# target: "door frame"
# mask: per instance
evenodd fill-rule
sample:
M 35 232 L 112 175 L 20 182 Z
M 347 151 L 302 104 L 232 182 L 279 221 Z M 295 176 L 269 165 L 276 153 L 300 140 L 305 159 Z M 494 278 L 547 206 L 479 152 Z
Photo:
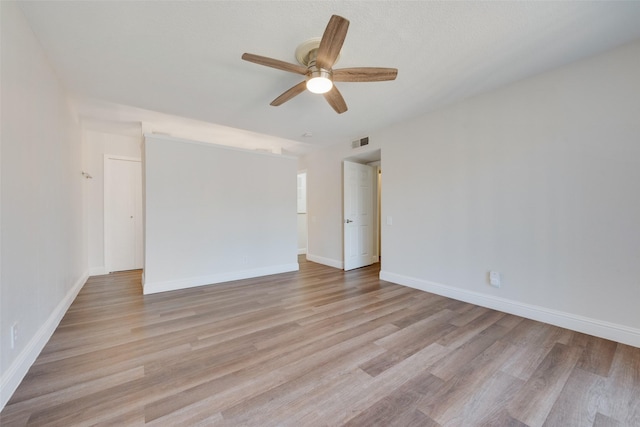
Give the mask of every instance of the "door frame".
M 104 262 L 106 274 L 111 273 L 111 259 L 108 242 L 108 237 L 111 230 L 111 226 L 108 213 L 110 212 L 109 196 L 111 188 L 109 160 L 116 160 L 138 162 L 142 164 L 142 159 L 134 157 L 116 155 L 104 154 L 103 179 L 104 183 L 103 194 L 103 244 Z M 144 222 L 144 215 L 140 220 Z M 142 224 L 144 230 L 144 223 L 143 225 Z
M 374 241 L 376 234 L 376 205 L 377 182 L 375 182 L 377 173 L 377 168 L 364 163 L 347 159 L 343 159 L 343 211 L 342 230 L 343 252 L 343 270 L 346 271 L 370 265 L 377 261 L 376 251 L 377 247 Z M 355 193 L 358 207 L 357 218 L 347 218 L 347 205 L 351 205 L 354 199 L 347 201 L 347 188 L 350 183 L 347 179 L 347 171 L 349 163 L 350 164 L 367 170 L 368 181 L 368 197 L 364 199 L 367 203 L 366 211 L 368 220 L 367 235 L 365 239 L 368 243 L 365 253 L 356 257 L 353 259 L 349 257 L 348 242 L 352 244 L 349 248 L 353 248 L 353 238 L 348 239 L 349 229 L 353 230 L 355 224 L 359 230 L 361 221 L 364 217 L 358 216 L 362 211 L 362 207 L 361 203 L 363 199 L 359 197 L 362 193 L 359 184 L 359 176 L 360 172 L 356 172 L 358 182 L 356 183 L 357 193 Z M 350 226 L 346 224 L 353 221 L 355 223 Z M 359 243 L 354 246 L 361 248 Z M 359 235 L 358 230 L 355 235 Z
M 307 193 L 307 186 L 308 174 L 306 169 L 297 171 L 297 179 L 300 175 L 304 175 L 304 184 L 303 188 L 304 194 L 304 205 L 301 210 L 300 201 L 301 198 L 299 192 L 301 188 L 297 187 L 298 192 L 297 197 L 298 202 L 297 205 L 297 226 L 299 227 L 300 215 L 304 215 L 304 229 L 303 231 L 304 235 L 305 247 L 303 248 L 298 247 L 298 255 L 306 255 L 308 252 L 308 228 Z M 298 234 L 302 231 L 298 227 Z M 300 236 L 298 235 L 298 244 L 300 240 Z
M 378 148 L 379 149 L 371 150 L 342 158 L 341 175 L 342 204 L 341 211 L 341 233 L 340 237 L 342 240 L 342 268 L 344 271 L 346 256 L 344 248 L 345 230 L 344 205 L 345 201 L 344 188 L 344 161 L 352 162 L 374 167 L 373 208 L 373 212 L 375 219 L 372 225 L 373 229 L 374 238 L 371 264 L 381 262 L 381 256 L 383 243 L 382 238 L 381 220 L 382 206 L 382 181 L 381 177 L 382 163 L 382 150 Z

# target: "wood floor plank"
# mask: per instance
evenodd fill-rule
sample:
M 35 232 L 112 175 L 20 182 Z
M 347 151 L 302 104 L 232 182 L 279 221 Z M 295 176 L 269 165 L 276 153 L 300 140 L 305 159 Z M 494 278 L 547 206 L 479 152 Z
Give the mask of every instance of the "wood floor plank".
M 424 319 L 398 331 L 391 335 L 380 339 L 376 344 L 380 345 L 388 349 L 394 349 L 403 348 L 409 351 L 418 348 L 422 348 L 436 341 L 451 330 L 456 327 L 449 324 L 449 320 L 455 317 L 456 313 L 447 309 L 443 309 Z
M 505 316 L 505 314 L 497 311 L 489 310 L 474 319 L 472 324 L 465 323 L 464 327 L 459 327 L 450 333 L 442 337 L 438 342 L 442 345 L 454 349 L 462 345 L 492 325 L 495 324 L 502 327 L 504 331 L 510 331 L 512 327 L 499 325 L 499 321 Z
M 452 301 L 442 297 L 435 298 L 425 298 L 420 301 L 417 301 L 409 307 L 410 313 L 407 313 L 407 316 L 393 323 L 400 328 L 405 328 L 413 324 L 423 320 L 445 309 L 451 311 Z
M 515 394 L 513 399 L 508 406 L 509 413 L 515 418 L 528 425 L 535 426 L 542 425 L 565 385 L 566 382 L 582 354 L 582 349 L 578 347 L 556 344 L 520 390 Z
M 501 408 L 491 417 L 482 422 L 477 425 L 480 427 L 532 427 L 534 426 L 529 426 L 512 417 L 506 409 Z
M 497 325 L 491 325 L 479 334 L 475 336 L 459 347 L 452 351 L 444 358 L 437 362 L 434 366 L 430 368 L 430 372 L 440 378 L 447 380 L 461 372 L 466 364 L 470 362 L 487 349 L 493 345 L 503 336 L 508 332 L 504 327 Z
M 601 402 L 599 409 L 600 413 L 624 425 L 635 426 L 640 425 L 640 348 L 636 348 L 621 344 L 617 344 L 617 349 L 614 357 L 609 375 L 605 382 L 605 397 Z
M 31 413 L 57 405 L 61 405 L 66 404 L 87 395 L 87 390 L 97 390 L 104 389 L 129 382 L 133 379 L 143 378 L 144 374 L 144 367 L 137 367 L 130 370 L 126 370 L 112 375 L 108 375 L 97 379 L 93 381 L 83 382 L 71 387 L 66 388 L 53 393 L 43 394 L 27 400 L 19 401 L 16 400 L 12 405 L 12 409 L 11 413 L 21 414 L 25 414 L 25 421 Z
M 208 382 L 198 382 L 195 386 L 182 390 L 178 395 L 159 400 L 146 406 L 145 411 L 148 420 L 156 419 L 203 400 L 211 401 L 207 410 L 217 412 L 223 410 L 227 407 L 235 405 L 242 399 L 248 399 L 273 388 L 289 380 L 300 376 L 304 371 L 326 363 L 326 358 L 339 357 L 344 353 L 351 351 L 390 333 L 397 328 L 391 325 L 387 325 L 351 338 L 348 334 L 336 334 L 337 342 L 332 345 L 322 343 L 316 343 L 271 359 L 265 363 L 253 364 L 242 369 L 235 370 L 224 376 Z M 212 394 L 212 390 L 220 390 L 224 391 Z M 345 339 L 340 339 L 342 335 Z
M 567 343 L 571 339 L 572 332 L 567 330 L 550 325 L 542 324 L 527 319 L 517 325 L 518 326 L 508 333 L 503 339 L 514 344 L 519 349 L 512 359 L 503 366 L 502 370 L 516 377 L 526 380 L 530 378 L 555 345 L 559 343 Z M 524 329 L 525 333 L 521 335 L 519 329 Z M 529 329 L 529 325 L 534 327 Z
M 373 376 L 376 376 L 387 369 L 401 362 L 415 353 L 435 342 L 441 337 L 456 328 L 447 321 L 455 316 L 455 312 L 444 309 L 425 319 L 377 341 L 376 344 L 390 350 L 372 359 L 365 364 L 361 365 L 361 369 Z
M 249 399 L 245 399 L 237 404 L 222 411 L 222 417 L 232 425 L 246 425 L 259 424 L 264 421 L 264 413 L 276 411 L 283 413 L 293 410 L 301 405 L 301 399 L 306 402 L 308 396 L 314 396 L 324 389 L 334 386 L 337 378 L 341 381 L 346 380 L 345 373 L 354 370 L 360 364 L 383 350 L 373 344 L 357 348 L 341 357 L 330 360 L 326 363 L 315 368 L 304 371 L 299 377 L 281 384 L 274 388 Z
M 273 348 L 279 348 L 283 346 L 287 346 L 289 342 L 299 342 L 311 339 L 321 339 L 350 329 L 355 331 L 361 328 L 369 329 L 377 327 L 381 325 L 390 324 L 397 320 L 402 318 L 407 315 L 406 304 L 406 303 L 394 303 L 380 307 L 370 311 L 365 311 L 361 310 L 354 313 L 346 312 L 344 316 L 333 316 L 320 321 L 316 321 L 313 325 L 313 335 L 309 334 L 307 329 L 302 330 L 301 333 L 293 332 L 289 334 L 284 334 L 279 337 L 275 337 L 256 344 L 256 347 L 260 349 Z
M 578 365 L 572 371 L 562 391 L 556 400 L 548 416 L 545 421 L 544 426 L 548 427 L 568 425 L 593 425 L 595 422 L 600 402 L 604 396 L 604 388 L 605 378 L 582 369 Z
M 513 377 L 500 371 L 497 371 L 483 383 L 481 387 L 471 391 L 463 406 L 451 413 L 452 416 L 444 422 L 443 426 L 474 425 L 486 425 L 496 418 L 500 416 L 501 409 L 508 403 L 511 397 L 522 385 L 523 381 Z
M 499 370 L 500 366 L 508 359 L 515 350 L 513 345 L 497 340 L 495 343 L 461 367 L 458 373 L 446 381 L 441 388 L 427 395 L 418 402 L 417 407 L 424 413 L 442 425 L 453 422 L 461 412 L 465 405 L 478 389 L 483 387 Z
M 379 280 L 379 264 L 347 272 L 299 259 L 299 271 L 151 295 L 141 295 L 141 271 L 130 271 L 89 278 L 0 416 L 2 427 L 123 425 L 130 426 L 340 426 L 523 426 L 640 426 L 640 353 L 639 349 Z
M 16 402 L 48 394 L 84 383 L 95 381 L 106 376 L 111 376 L 127 370 L 142 366 L 145 362 L 162 357 L 179 357 L 190 351 L 189 337 L 180 337 L 173 340 L 168 340 L 161 342 L 143 342 L 139 340 L 131 345 L 120 345 L 105 351 L 96 351 L 80 357 L 73 357 L 50 363 L 34 365 L 23 381 L 38 383 L 39 387 L 30 387 L 18 388 L 14 394 L 11 401 Z
M 615 420 L 609 417 L 605 416 L 600 413 L 597 413 L 593 425 L 593 427 L 620 427 L 623 425 L 622 424 Z
M 436 389 L 442 386 L 443 381 L 429 373 L 425 373 L 417 376 L 413 379 L 381 399 L 355 417 L 347 422 L 345 426 L 366 426 L 402 424 L 398 424 L 398 419 L 405 414 L 411 414 L 412 421 L 416 410 L 418 413 L 416 419 L 426 423 L 423 425 L 437 425 L 437 423 L 416 409 L 415 405 L 422 396 L 421 390 L 428 389 Z
M 467 305 L 471 307 L 462 314 L 451 321 L 452 324 L 456 326 L 464 326 L 475 320 L 479 317 L 487 313 L 493 312 L 491 310 L 484 307 L 476 306 L 469 304 Z
M 127 382 L 85 395 L 70 402 L 51 406 L 41 410 L 33 412 L 29 419 L 28 426 L 47 426 L 90 425 L 96 423 L 107 422 L 115 418 L 119 418 L 139 408 L 139 403 L 154 398 L 154 392 L 161 384 L 152 382 L 144 378 L 138 378 Z
M 504 315 L 499 321 L 498 319 L 498 324 L 505 327 L 510 330 L 513 329 L 525 319 L 519 316 L 511 315 L 512 314 L 503 313 Z
M 578 367 L 584 370 L 604 377 L 608 376 L 613 360 L 616 351 L 617 343 L 612 341 L 596 337 L 581 334 L 584 338 L 585 342 L 584 346 L 585 350 L 583 353 L 581 358 L 578 363 Z
M 92 427 L 109 427 L 118 425 L 119 426 L 142 426 L 145 422 L 143 409 L 138 407 L 130 412 L 114 417 L 109 417 L 107 420 L 95 423 L 91 422 Z
M 304 425 L 308 425 L 314 420 L 321 420 L 332 419 L 335 425 L 342 425 L 370 407 L 373 403 L 394 392 L 419 374 L 425 372 L 428 367 L 432 365 L 434 361 L 442 357 L 443 348 L 434 342 L 406 359 L 401 363 L 394 366 L 368 381 L 365 387 L 357 387 L 340 393 L 327 396 L 323 399 L 319 399 L 318 404 L 311 407 L 311 411 L 299 420 Z

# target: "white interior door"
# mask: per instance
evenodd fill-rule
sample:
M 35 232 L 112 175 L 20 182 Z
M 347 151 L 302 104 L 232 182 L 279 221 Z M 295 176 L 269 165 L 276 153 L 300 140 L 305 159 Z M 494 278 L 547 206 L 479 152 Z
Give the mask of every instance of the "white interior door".
M 142 243 L 142 183 L 141 164 L 140 160 L 134 160 L 106 157 L 105 162 L 105 264 L 109 272 L 143 268 Z
M 343 165 L 344 209 L 343 221 L 344 229 L 343 235 L 344 247 L 344 270 L 349 270 L 369 265 L 374 262 L 373 251 L 374 216 L 373 211 L 373 186 L 374 168 L 370 166 L 344 161 Z

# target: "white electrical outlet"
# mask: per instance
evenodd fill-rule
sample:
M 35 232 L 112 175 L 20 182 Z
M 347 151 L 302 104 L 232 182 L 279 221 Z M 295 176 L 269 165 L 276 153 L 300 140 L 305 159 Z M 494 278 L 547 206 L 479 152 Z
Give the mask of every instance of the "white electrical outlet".
M 489 274 L 489 281 L 490 285 L 499 288 L 501 287 L 501 277 L 499 272 L 495 271 L 490 271 Z
M 14 322 L 11 327 L 10 334 L 10 340 L 11 338 L 10 347 L 12 349 L 14 349 L 18 339 L 18 322 Z

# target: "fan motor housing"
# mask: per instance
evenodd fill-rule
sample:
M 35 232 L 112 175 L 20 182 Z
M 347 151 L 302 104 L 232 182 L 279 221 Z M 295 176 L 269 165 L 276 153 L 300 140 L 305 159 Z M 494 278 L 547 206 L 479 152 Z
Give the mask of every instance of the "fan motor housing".
M 296 48 L 295 53 L 296 60 L 303 66 L 310 66 L 312 62 L 315 62 L 315 55 L 320 44 L 321 39 L 320 37 L 316 37 L 307 40 L 303 42 Z M 334 62 L 334 66 L 336 62 L 340 59 L 341 51 Z

